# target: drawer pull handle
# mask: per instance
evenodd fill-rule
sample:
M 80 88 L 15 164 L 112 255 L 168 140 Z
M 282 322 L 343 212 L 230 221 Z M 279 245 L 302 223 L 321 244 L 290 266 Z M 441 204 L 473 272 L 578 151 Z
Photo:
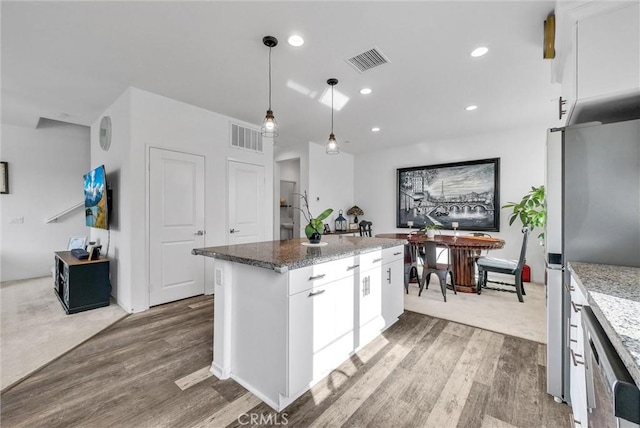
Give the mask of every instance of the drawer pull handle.
M 322 274 L 318 275 L 309 277 L 309 281 L 311 281 L 324 278 L 327 275 L 325 274 Z
M 402 254 L 402 252 L 394 252 L 393 255 L 396 256 Z
M 390 285 L 391 283 L 391 268 L 388 268 L 387 271 L 388 275 L 387 280 Z
M 352 270 L 359 267 L 359 264 L 358 264 L 351 266 L 347 267 L 348 272 L 350 270 Z
M 378 259 L 374 259 L 372 263 L 376 263 L 382 261 L 382 258 L 376 258 Z
M 582 356 L 583 355 L 574 353 L 573 349 L 570 349 L 571 356 L 573 363 L 573 365 L 577 367 L 579 365 L 584 365 L 584 363 L 583 361 L 579 361 L 575 358 L 578 357 L 582 358 Z
M 571 301 L 571 305 L 575 313 L 580 312 L 583 306 L 582 304 L 576 304 L 575 302 Z
M 314 292 L 310 292 L 308 296 L 309 297 L 313 297 L 324 293 L 327 290 L 321 290 Z

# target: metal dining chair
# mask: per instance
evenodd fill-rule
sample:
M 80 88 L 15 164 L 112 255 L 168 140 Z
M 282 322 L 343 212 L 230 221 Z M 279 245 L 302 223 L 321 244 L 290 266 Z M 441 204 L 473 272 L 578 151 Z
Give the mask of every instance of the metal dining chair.
M 418 264 L 418 259 L 419 247 L 421 244 L 417 241 L 413 240 L 411 236 L 407 238 L 407 242 L 405 245 L 404 270 L 404 282 L 406 294 L 409 294 L 409 285 L 412 279 L 415 279 L 418 284 L 420 283 L 420 279 L 418 275 L 418 272 L 417 268 Z
M 422 268 L 422 277 L 420 281 L 419 297 L 421 294 L 424 287 L 428 289 L 431 273 L 435 273 L 439 279 L 442 294 L 445 302 L 446 302 L 447 275 L 450 275 L 454 294 L 457 294 L 455 283 L 455 279 L 451 263 L 450 250 L 449 246 L 445 243 L 432 241 L 424 241 L 424 262 Z M 438 258 L 445 251 L 447 251 L 449 256 L 446 264 L 437 262 Z M 441 247 L 440 251 L 438 253 L 438 247 Z
M 515 288 L 519 302 L 523 302 L 523 295 L 526 295 L 523 287 L 522 272 L 526 259 L 526 251 L 529 232 L 529 228 L 525 227 L 522 230 L 523 236 L 522 245 L 519 260 L 511 260 L 488 257 L 481 257 L 477 258 L 478 274 L 477 294 L 481 294 L 481 290 L 488 282 L 516 287 Z M 499 281 L 491 281 L 487 279 L 488 272 L 492 272 L 513 275 L 515 279 L 515 284 L 512 284 Z M 496 289 L 502 291 L 510 291 L 512 290 Z

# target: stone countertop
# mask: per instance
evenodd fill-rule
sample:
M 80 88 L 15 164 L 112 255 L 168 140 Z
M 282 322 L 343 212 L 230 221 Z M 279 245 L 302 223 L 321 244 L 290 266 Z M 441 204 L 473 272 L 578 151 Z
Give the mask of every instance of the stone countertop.
M 587 298 L 589 304 L 617 352 L 629 371 L 636 384 L 640 386 L 640 268 L 577 262 L 569 262 L 568 267 L 579 286 Z
M 323 235 L 322 242 L 328 244 L 324 246 L 306 246 L 302 244 L 309 241 L 305 238 L 262 242 L 192 249 L 192 254 L 205 256 L 274 270 L 281 273 L 315 264 L 339 259 L 349 256 L 404 244 L 404 240 L 378 238 Z

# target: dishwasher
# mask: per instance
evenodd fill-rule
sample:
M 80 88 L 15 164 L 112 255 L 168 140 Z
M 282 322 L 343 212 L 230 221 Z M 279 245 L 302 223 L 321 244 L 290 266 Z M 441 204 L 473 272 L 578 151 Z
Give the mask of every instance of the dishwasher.
M 584 306 L 582 310 L 582 323 L 584 328 L 587 395 L 587 401 L 589 412 L 589 427 L 596 428 L 640 428 L 640 391 L 624 365 L 590 307 Z

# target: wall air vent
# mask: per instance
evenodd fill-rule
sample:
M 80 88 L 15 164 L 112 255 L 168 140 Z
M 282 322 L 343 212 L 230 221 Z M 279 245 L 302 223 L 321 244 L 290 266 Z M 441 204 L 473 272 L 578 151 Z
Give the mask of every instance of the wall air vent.
M 231 146 L 237 148 L 257 152 L 263 153 L 263 139 L 259 130 L 254 129 L 242 126 L 231 122 L 231 130 L 230 134 L 231 138 Z
M 366 51 L 351 58 L 346 59 L 345 61 L 355 68 L 358 72 L 362 73 L 376 67 L 390 62 L 386 56 L 376 47 L 374 47 Z

